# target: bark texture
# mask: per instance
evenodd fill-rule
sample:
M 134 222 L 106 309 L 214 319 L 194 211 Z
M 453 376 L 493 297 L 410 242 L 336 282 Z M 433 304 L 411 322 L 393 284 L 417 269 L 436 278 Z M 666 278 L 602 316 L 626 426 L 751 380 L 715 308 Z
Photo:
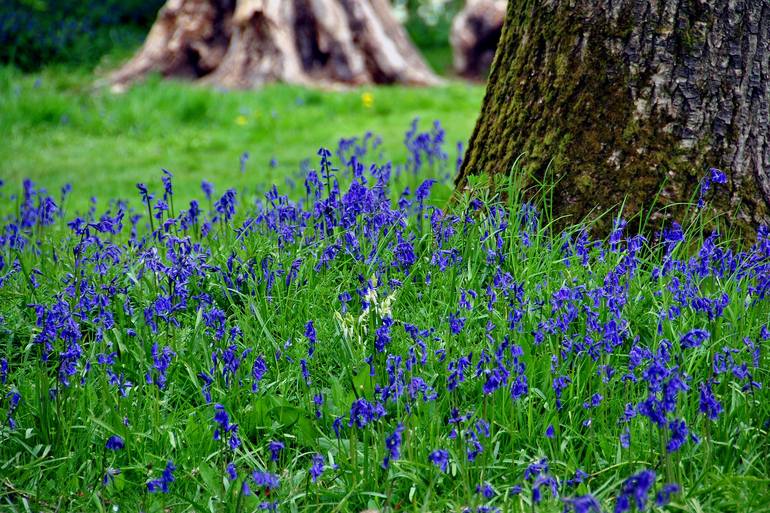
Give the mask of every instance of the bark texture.
M 571 0 L 511 0 L 481 113 L 455 185 L 463 188 L 470 173 L 509 173 L 516 158 L 524 153 L 525 168 L 535 179 L 543 179 L 549 163 L 555 185 L 553 200 L 554 214 L 567 215 L 574 221 L 625 202 L 626 218 L 655 204 L 664 207 L 669 215 L 681 216 L 683 208 L 675 206 L 697 195 L 700 180 L 712 165 L 726 172 L 729 183 L 719 186 L 708 202 L 720 211 L 730 212 L 733 224 L 750 231 L 770 220 L 770 155 L 768 97 L 770 93 L 770 4 L 764 0 Z
M 506 11 L 506 0 L 468 0 L 465 6 L 453 19 L 450 35 L 450 41 L 453 53 L 453 66 L 455 73 L 465 78 L 473 80 L 484 80 L 489 72 L 500 37 Z
M 169 0 L 159 13 L 157 21 L 137 55 L 111 77 L 114 89 L 120 89 L 152 72 L 159 72 L 163 75 L 199 79 L 204 83 L 237 88 L 251 88 L 275 81 L 306 85 L 332 86 L 336 84 L 400 83 L 416 85 L 427 85 L 439 83 L 392 14 L 388 0 Z

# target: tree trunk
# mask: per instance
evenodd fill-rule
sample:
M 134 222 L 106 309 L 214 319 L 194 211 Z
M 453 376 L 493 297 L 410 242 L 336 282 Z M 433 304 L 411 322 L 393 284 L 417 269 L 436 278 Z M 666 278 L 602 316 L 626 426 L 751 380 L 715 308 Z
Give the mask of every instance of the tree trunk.
M 119 90 L 150 73 L 199 79 L 204 83 L 236 88 L 251 88 L 275 81 L 305 85 L 332 86 L 336 84 L 402 83 L 416 85 L 436 84 L 441 82 L 429 69 L 392 14 L 387 0 L 169 0 L 160 13 L 143 46 L 134 58 L 111 77 L 113 87 Z
M 709 192 L 708 202 L 720 211 L 729 212 L 734 225 L 750 230 L 770 220 L 770 155 L 768 98 L 770 81 L 770 4 L 763 0 L 574 0 L 567 2 L 548 0 L 510 0 L 481 113 L 455 185 L 464 188 L 468 175 L 475 173 L 510 173 L 513 163 L 522 153 L 526 168 L 534 179 L 554 180 L 553 214 L 566 215 L 575 221 L 625 202 L 625 218 L 656 205 L 667 209 L 658 218 L 683 215 L 681 203 L 697 197 L 700 179 L 712 165 L 725 171 L 729 182 Z
M 116 89 L 122 89 L 131 82 L 152 72 L 157 72 L 164 76 L 174 76 L 188 78 L 198 78 L 207 74 L 215 69 L 226 53 L 231 36 L 232 15 L 235 7 L 235 0 L 169 0 L 160 11 L 156 20 L 139 52 L 110 78 Z
M 453 67 L 456 74 L 471 80 L 485 80 L 489 71 L 500 38 L 506 10 L 506 0 L 468 0 L 465 6 L 453 19 L 450 35 L 450 41 L 453 52 Z

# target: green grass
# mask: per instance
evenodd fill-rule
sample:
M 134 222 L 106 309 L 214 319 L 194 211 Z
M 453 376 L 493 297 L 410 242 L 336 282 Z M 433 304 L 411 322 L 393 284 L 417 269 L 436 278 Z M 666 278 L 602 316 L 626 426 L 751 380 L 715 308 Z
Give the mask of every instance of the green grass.
M 728 241 L 706 244 L 699 213 L 685 226 L 683 242 L 667 245 L 621 235 L 618 245 L 580 239 L 578 226 L 565 234 L 552 233 L 546 211 L 536 225 L 513 184 L 505 199 L 489 197 L 481 179 L 470 180 L 480 204 L 463 198 L 446 213 L 397 204 L 407 186 L 414 202 L 416 185 L 454 168 L 453 141 L 466 139 L 479 107 L 481 88 L 456 84 L 434 89 L 372 88 L 372 109 L 363 106 L 362 91 L 320 92 L 276 85 L 257 92 L 218 92 L 178 83 L 148 82 L 119 97 L 91 88 L 93 76 L 50 69 L 33 77 L 0 70 L 4 137 L 0 145 L 0 219 L 0 361 L 7 360 L 9 370 L 0 372 L 0 511 L 139 512 L 252 513 L 267 496 L 240 497 L 240 484 L 254 469 L 275 472 L 282 482 L 269 496 L 285 511 L 457 511 L 489 505 L 506 512 L 556 513 L 565 505 L 549 495 L 537 506 L 524 469 L 545 457 L 564 498 L 592 494 L 611 512 L 625 479 L 645 468 L 657 472 L 654 491 L 673 481 L 682 488 L 664 512 L 770 511 L 768 301 L 764 293 L 770 274 L 770 240 L 737 254 Z M 383 151 L 364 155 L 366 186 L 349 192 L 350 170 L 334 156 L 343 196 L 327 201 L 328 184 L 320 183 L 318 199 L 299 204 L 261 194 L 274 181 L 284 193 L 304 199 L 304 188 L 282 188 L 284 177 L 295 177 L 303 158 L 319 169 L 317 148 L 370 130 L 384 137 Z M 447 161 L 401 177 L 368 172 L 370 163 L 404 164 L 403 133 L 413 117 L 442 120 L 448 132 Z M 702 440 L 669 452 L 670 428 L 652 424 L 641 414 L 622 424 L 626 403 L 642 403 L 650 394 L 644 372 L 656 367 L 671 384 L 680 375 L 690 390 L 678 389 L 665 422 L 682 419 Z M 158 200 L 162 195 L 160 167 L 173 170 L 176 215 L 195 197 L 203 210 L 197 223 L 142 217 L 133 238 L 127 218 L 145 211 L 134 184 L 146 181 Z M 377 386 L 389 385 L 388 368 L 404 371 L 396 381 L 406 387 L 419 377 L 428 394 L 403 392 L 382 403 L 387 415 L 360 428 L 347 427 L 352 404 L 361 396 L 375 403 Z M 52 191 L 68 181 L 75 188 L 62 217 L 36 218 L 42 191 L 25 203 L 10 199 L 26 176 Z M 91 194 L 99 197 L 92 220 L 119 208 L 108 199 L 127 199 L 125 222 L 119 233 L 74 233 L 65 223 L 88 205 Z M 203 179 L 217 183 L 217 199 L 228 187 L 237 190 L 237 211 L 228 223 L 217 216 L 198 189 Z M 225 406 L 242 442 L 235 451 L 214 438 L 216 402 Z M 164 387 L 146 381 L 156 346 L 173 350 Z M 700 412 L 699 386 L 708 383 L 724 411 L 713 421 Z M 169 459 L 178 467 L 168 495 L 147 492 L 147 482 L 158 478 Z M 383 469 L 387 440 L 401 422 L 405 427 L 400 457 Z M 474 353 L 464 381 L 453 390 L 450 362 Z M 500 389 L 485 394 L 484 386 L 499 367 L 494 355 L 511 376 Z M 308 472 L 315 454 L 336 465 L 313 483 Z M 694 329 L 707 330 L 708 336 L 698 347 L 684 348 L 682 335 Z M 445 473 L 429 462 L 430 452 L 446 448 L 451 461 Z M 512 399 L 509 389 L 515 375 L 527 376 L 529 392 Z M 253 392 L 252 363 L 263 355 L 268 370 Z M 443 207 L 450 185 L 436 184 L 429 205 Z M 713 362 L 728 350 L 736 364 L 716 376 Z M 133 384 L 125 398 L 110 380 L 108 369 Z M 559 375 L 571 378 L 558 407 L 553 382 Z M 279 439 L 286 446 L 277 463 L 270 460 L 268 442 Z M 114 434 L 126 440 L 123 450 L 106 451 L 105 441 Z M 393 322 L 382 352 L 375 348 L 387 317 Z M 318 340 L 312 355 L 305 324 L 312 319 Z M 485 449 L 470 461 L 471 436 L 477 436 Z M 223 364 L 226 355 L 245 355 L 236 370 Z M 475 490 L 487 482 L 498 492 L 488 500 Z M 588 475 L 581 484 L 566 486 L 579 468 Z M 122 470 L 106 487 L 101 480 L 109 468 Z M 409 335 L 409 324 L 419 327 L 424 348 Z M 243 175 L 237 160 L 245 150 L 251 155 Z M 596 392 L 604 396 L 598 407 L 584 408 Z M 201 373 L 212 373 L 209 402 Z M 450 425 L 453 408 L 470 418 Z M 628 427 L 632 443 L 625 449 L 618 440 Z M 451 316 L 465 318 L 462 330 L 452 330 Z M 230 461 L 240 473 L 235 481 L 226 476 Z M 99 364 L 99 355 L 114 353 L 114 363 Z M 337 417 L 345 418 L 339 437 L 333 427 Z M 352 297 L 346 308 L 339 297 L 345 291 Z M 307 359 L 309 380 L 301 372 L 302 359 Z M 320 409 L 312 401 L 317 393 L 325 398 Z M 489 436 L 476 423 L 489 422 Z
M 4 127 L 0 148 L 0 177 L 18 186 L 25 177 L 54 188 L 69 182 L 76 186 L 81 200 L 90 196 L 132 197 L 136 182 L 157 183 L 160 167 L 174 172 L 181 199 L 192 199 L 203 179 L 231 186 L 282 183 L 284 176 L 297 172 L 301 161 L 311 156 L 319 146 L 334 148 L 341 137 L 361 136 L 369 130 L 383 137 L 385 152 L 392 158 L 404 157 L 403 135 L 413 117 L 422 117 L 424 127 L 438 119 L 446 127 L 448 143 L 467 140 L 479 110 L 483 87 L 454 83 L 436 88 L 377 87 L 335 92 L 323 92 L 276 84 L 257 91 L 218 91 L 189 84 L 152 79 L 119 96 L 94 87 L 94 77 L 78 70 L 50 68 L 36 75 L 23 75 L 8 67 L 0 69 L 0 126 Z M 240 173 L 239 158 L 245 151 L 250 153 L 245 175 Z M 367 92 L 375 98 L 371 108 L 366 108 L 361 98 Z M 273 170 L 268 164 L 273 157 L 280 165 Z

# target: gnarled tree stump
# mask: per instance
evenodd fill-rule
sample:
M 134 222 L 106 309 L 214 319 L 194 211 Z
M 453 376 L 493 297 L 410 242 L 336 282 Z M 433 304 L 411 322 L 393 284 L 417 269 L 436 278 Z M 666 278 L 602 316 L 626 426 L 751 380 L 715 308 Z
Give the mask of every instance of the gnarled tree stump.
M 429 85 L 439 83 L 392 14 L 387 0 L 170 0 L 162 9 L 142 48 L 125 66 L 112 75 L 111 82 L 118 90 L 154 71 L 163 75 L 199 79 L 205 83 L 235 88 L 251 88 L 275 81 L 297 84 L 330 86 L 337 84 L 399 83 L 417 85 Z
M 488 73 L 499 41 L 505 16 L 506 0 L 468 0 L 464 8 L 457 14 L 452 23 L 450 35 L 450 41 L 453 52 L 453 64 L 454 70 L 458 75 L 473 80 L 485 80 Z
M 172 76 L 190 78 L 198 78 L 211 72 L 219 65 L 227 50 L 231 36 L 232 17 L 236 0 L 169 0 L 161 10 L 142 47 L 134 57 L 110 77 L 111 82 L 120 88 L 152 72 L 157 72 L 164 76 Z

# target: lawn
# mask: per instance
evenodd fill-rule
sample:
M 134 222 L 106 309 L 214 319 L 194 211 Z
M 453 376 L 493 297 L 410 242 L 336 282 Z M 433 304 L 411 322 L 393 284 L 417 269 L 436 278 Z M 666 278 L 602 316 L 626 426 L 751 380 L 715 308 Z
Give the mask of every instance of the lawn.
M 174 172 L 180 199 L 191 200 L 203 179 L 228 187 L 261 187 L 282 182 L 299 171 L 301 162 L 312 156 L 320 146 L 335 148 L 340 138 L 363 137 L 369 131 L 381 137 L 383 151 L 393 160 L 407 156 L 402 137 L 414 118 L 419 117 L 424 128 L 439 120 L 445 128 L 449 151 L 456 155 L 455 142 L 466 142 L 480 107 L 484 87 L 456 82 L 437 88 L 378 87 L 328 92 L 276 85 L 257 91 L 219 91 L 181 83 L 151 80 L 119 96 L 95 87 L 95 76 L 76 69 L 49 68 L 38 74 L 24 75 L 8 67 L 0 69 L 0 126 L 4 127 L 0 148 L 0 176 L 11 186 L 19 187 L 25 177 L 56 190 L 68 182 L 76 187 L 78 205 L 85 208 L 88 197 L 128 198 L 137 182 L 158 182 L 161 167 Z M 241 158 L 245 152 L 250 156 L 242 169 Z
M 223 92 L 152 80 L 119 97 L 92 87 L 94 76 L 52 69 L 27 77 L 7 68 L 0 71 L 3 137 L 0 147 L 0 408 L 0 512 L 186 512 L 235 513 L 261 511 L 497 512 L 770 511 L 770 399 L 768 388 L 770 233 L 759 228 L 756 245 L 741 251 L 708 230 L 694 205 L 689 222 L 644 239 L 618 221 L 608 239 L 593 240 L 585 226 L 555 232 L 547 212 L 521 199 L 517 168 L 499 196 L 473 178 L 473 194 L 447 203 L 457 159 L 456 141 L 468 138 L 483 90 L 458 83 L 434 89 L 377 88 L 327 93 L 276 85 L 257 92 Z M 705 177 L 712 191 L 723 179 L 714 171 Z

